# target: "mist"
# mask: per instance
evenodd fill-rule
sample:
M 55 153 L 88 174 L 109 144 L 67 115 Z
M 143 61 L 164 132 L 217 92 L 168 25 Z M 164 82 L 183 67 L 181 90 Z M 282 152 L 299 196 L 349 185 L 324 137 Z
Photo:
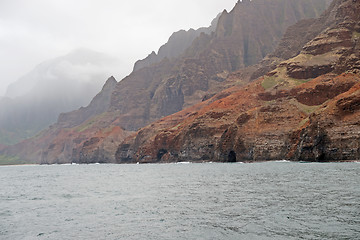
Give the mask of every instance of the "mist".
M 187 0 L 178 2 L 161 0 L 145 1 L 94 0 L 90 1 L 84 0 L 73 1 L 67 0 L 1 0 L 0 5 L 0 97 L 5 94 L 7 86 L 32 70 L 40 63 L 46 60 L 67 54 L 75 49 L 82 48 L 90 49 L 117 57 L 121 63 L 113 73 L 117 79 L 121 79 L 130 73 L 136 60 L 142 59 L 165 43 L 173 32 L 183 29 L 196 28 L 209 26 L 212 19 L 224 9 L 231 10 L 237 0 L 225 0 L 221 1 L 211 0 Z
M 60 113 L 70 111 L 89 104 L 92 98 L 100 91 L 106 80 L 117 67 L 122 64 L 116 58 L 100 53 L 85 49 L 79 49 L 64 56 L 49 60 L 42 63 L 37 66 L 30 72 L 8 87 L 5 98 L 0 99 L 0 143 L 11 144 L 31 136 L 53 123 L 55 123 Z
M 89 86 L 88 88 L 78 91 L 78 97 L 84 99 L 75 105 L 79 105 L 87 104 L 91 99 L 101 88 L 106 78 L 116 71 L 118 67 L 122 64 L 117 58 L 87 49 L 77 49 L 66 55 L 49 60 L 43 62 L 37 66 L 30 72 L 8 86 L 5 96 L 13 99 L 19 97 L 34 97 L 45 96 L 57 98 L 61 97 L 58 95 L 67 96 L 69 91 L 74 91 L 76 85 Z

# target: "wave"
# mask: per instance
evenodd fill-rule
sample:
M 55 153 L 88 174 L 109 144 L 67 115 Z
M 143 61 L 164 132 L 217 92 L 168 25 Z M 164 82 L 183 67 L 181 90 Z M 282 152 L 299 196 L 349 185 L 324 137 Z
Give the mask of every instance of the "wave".
M 273 162 L 282 163 L 289 163 L 292 161 L 286 160 L 277 160 Z

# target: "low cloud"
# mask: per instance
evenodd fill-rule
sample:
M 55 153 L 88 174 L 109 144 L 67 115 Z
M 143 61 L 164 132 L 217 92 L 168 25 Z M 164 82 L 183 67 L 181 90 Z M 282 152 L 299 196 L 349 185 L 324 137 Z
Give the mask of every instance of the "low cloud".
M 135 61 L 146 57 L 151 51 L 156 50 L 167 41 L 172 32 L 182 29 L 196 28 L 209 25 L 212 19 L 225 8 L 229 10 L 235 5 L 236 0 L 191 0 L 178 1 L 154 0 L 150 1 L 82 0 L 73 1 L 69 0 L 0 0 L 0 96 L 4 94 L 6 86 L 31 70 L 40 62 L 58 56 L 64 55 L 74 49 L 84 47 L 116 56 L 121 60 L 122 64 L 118 66 L 116 78 L 120 79 L 130 73 Z

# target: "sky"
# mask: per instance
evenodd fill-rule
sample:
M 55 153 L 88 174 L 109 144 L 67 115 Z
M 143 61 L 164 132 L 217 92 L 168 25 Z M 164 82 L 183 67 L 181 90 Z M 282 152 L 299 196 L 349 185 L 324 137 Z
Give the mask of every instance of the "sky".
M 172 33 L 182 29 L 187 30 L 191 28 L 207 27 L 216 16 L 225 9 L 229 11 L 234 7 L 237 0 L 184 0 L 180 1 L 158 0 L 134 0 L 130 1 L 118 0 L 0 0 L 0 96 L 3 96 L 8 85 L 27 73 L 40 63 L 47 60 L 64 55 L 78 48 L 85 48 L 111 55 L 120 60 L 118 72 L 112 74 L 119 80 L 132 72 L 134 62 L 144 58 L 153 51 L 157 51 L 168 39 Z

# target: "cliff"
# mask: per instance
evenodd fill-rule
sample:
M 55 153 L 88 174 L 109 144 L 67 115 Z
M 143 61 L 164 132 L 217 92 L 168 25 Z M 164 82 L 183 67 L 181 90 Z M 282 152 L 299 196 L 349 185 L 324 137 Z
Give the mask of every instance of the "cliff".
M 169 39 L 168 42 L 160 47 L 157 54 L 153 52 L 146 57 L 145 59 L 139 60 L 135 63 L 133 71 L 141 70 L 141 68 L 148 67 L 152 65 L 160 62 L 166 58 L 171 59 L 177 58 L 177 57 L 181 56 L 186 49 L 191 46 L 192 43 L 201 33 L 210 34 L 216 30 L 216 28 L 220 14 L 210 23 L 212 24 L 208 27 L 205 27 L 194 30 L 195 29 L 190 29 L 187 31 L 181 30 L 172 34 Z
M 285 159 L 311 161 L 348 160 L 359 159 L 360 105 L 360 54 L 359 21 L 360 1 L 346 0 L 337 0 L 332 3 L 329 9 L 320 18 L 323 25 L 318 20 L 313 22 L 318 25 L 316 32 L 312 28 L 312 24 L 308 24 L 309 30 L 303 24 L 298 24 L 288 31 L 283 41 L 288 43 L 293 37 L 295 46 L 311 35 L 316 35 L 302 46 L 302 50 L 292 58 L 281 61 L 268 74 L 245 86 L 238 86 L 224 90 L 206 101 L 155 122 L 127 138 L 119 147 L 116 154 L 117 163 L 142 162 L 208 161 L 252 161 Z M 287 53 L 284 45 L 280 44 L 277 52 Z
M 324 9 L 327 1 L 302 1 L 280 0 L 275 1 L 255 0 L 249 3 L 243 2 L 238 2 L 232 11 L 228 13 L 225 11 L 220 15 L 215 32 L 210 35 L 202 33 L 199 37 L 194 40 L 190 47 L 186 49 L 182 55 L 174 59 L 165 58 L 161 62 L 134 72 L 117 85 L 112 97 L 110 110 L 119 112 L 127 116 L 122 121 L 121 125 L 128 130 L 136 130 L 160 118 L 174 113 L 201 101 L 211 93 L 215 93 L 230 86 L 224 83 L 230 73 L 242 69 L 258 62 L 269 53 L 273 51 L 279 42 L 287 27 L 306 17 L 317 17 Z M 241 83 L 247 83 L 249 79 L 242 79 Z
M 328 1 L 324 0 L 278 0 L 274 1 L 258 0 L 238 2 L 231 12 L 224 11 L 220 16 L 214 32 L 210 34 L 202 33 L 192 41 L 191 45 L 177 57 L 171 59 L 166 57 L 133 72 L 127 77 L 115 85 L 108 98 L 104 102 L 99 112 L 91 104 L 87 107 L 71 113 L 61 115 L 58 122 L 35 138 L 6 149 L 1 152 L 9 155 L 16 154 L 29 161 L 45 163 L 53 163 L 70 161 L 77 162 L 91 162 L 96 161 L 111 162 L 115 161 L 115 154 L 117 147 L 130 133 L 159 119 L 200 103 L 201 105 L 230 94 L 229 90 L 210 98 L 217 93 L 230 87 L 239 87 L 248 84 L 257 66 L 249 66 L 257 63 L 276 48 L 287 27 L 306 17 L 317 17 L 324 9 Z

